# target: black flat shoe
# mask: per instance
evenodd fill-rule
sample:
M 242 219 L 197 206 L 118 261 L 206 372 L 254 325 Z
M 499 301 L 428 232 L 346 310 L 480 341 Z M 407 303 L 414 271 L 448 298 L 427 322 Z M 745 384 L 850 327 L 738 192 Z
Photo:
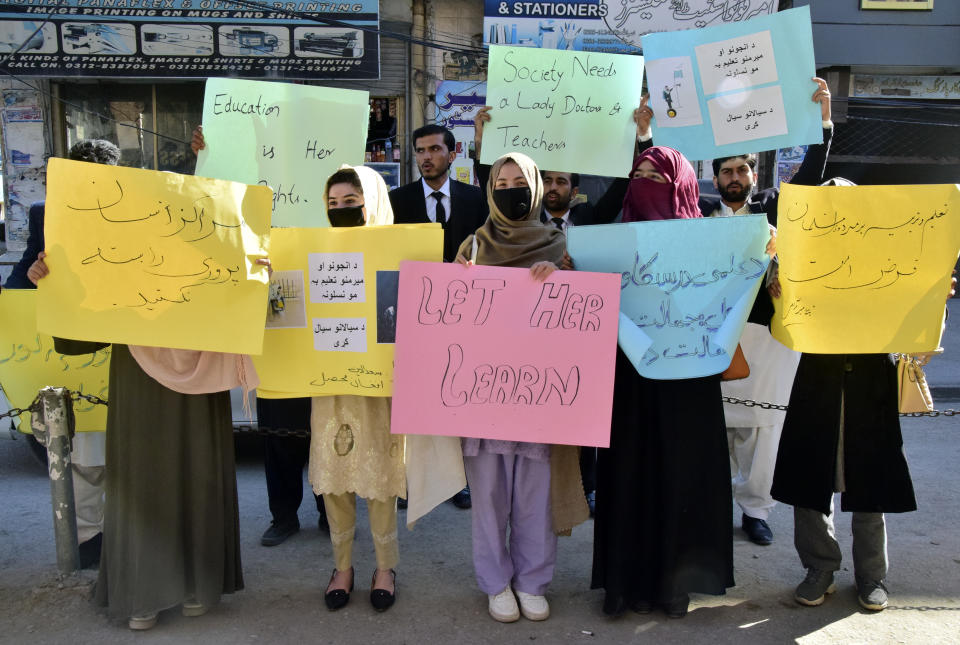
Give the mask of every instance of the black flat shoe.
M 606 593 L 602 609 L 604 614 L 610 617 L 618 617 L 623 615 L 627 608 L 627 604 L 623 596 Z
M 682 618 L 688 613 L 689 599 L 689 595 L 686 593 L 681 593 L 663 604 L 664 611 L 669 618 Z
M 653 603 L 647 600 L 640 599 L 633 601 L 630 605 L 630 609 L 634 612 L 640 614 L 648 614 L 652 612 L 653 608 Z
M 370 601 L 375 610 L 382 612 L 387 610 L 395 603 L 396 597 L 396 570 L 390 569 L 393 581 L 394 591 L 390 592 L 384 589 L 373 588 L 376 582 L 377 570 L 375 569 L 371 584 Z
M 335 568 L 328 586 L 328 590 L 325 594 L 325 604 L 330 611 L 335 611 L 340 609 L 347 605 L 350 597 L 350 593 L 353 589 L 354 584 L 353 577 L 353 569 L 351 566 L 351 580 L 349 590 L 337 589 L 329 590 L 329 584 L 332 584 L 337 572 Z

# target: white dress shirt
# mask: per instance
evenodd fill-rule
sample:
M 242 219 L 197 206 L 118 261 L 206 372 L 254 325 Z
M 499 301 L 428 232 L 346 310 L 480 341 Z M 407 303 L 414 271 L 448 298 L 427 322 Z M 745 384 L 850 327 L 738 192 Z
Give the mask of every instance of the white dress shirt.
M 574 226 L 574 225 L 570 218 L 570 210 L 568 209 L 561 218 L 563 221 L 561 231 L 566 235 L 568 228 Z M 548 226 L 555 227 L 555 223 L 553 221 L 554 216 L 544 209 L 542 212 L 546 219 L 545 225 Z
M 432 196 L 434 192 L 439 192 L 443 194 L 441 201 L 443 205 L 447 221 L 450 221 L 452 211 L 451 205 L 450 179 L 448 175 L 442 187 L 436 191 L 427 184 L 425 180 L 421 177 L 421 182 L 424 192 L 427 216 L 431 222 L 436 222 L 436 208 L 437 200 Z

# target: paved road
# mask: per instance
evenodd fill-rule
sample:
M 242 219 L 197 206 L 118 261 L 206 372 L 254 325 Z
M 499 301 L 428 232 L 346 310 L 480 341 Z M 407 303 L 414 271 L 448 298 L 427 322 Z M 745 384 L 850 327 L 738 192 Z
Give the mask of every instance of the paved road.
M 172 611 L 162 614 L 159 625 L 149 633 L 133 634 L 89 604 L 91 573 L 57 583 L 48 482 L 22 442 L 0 439 L 0 489 L 5 497 L 0 509 L 0 643 L 219 643 L 648 643 L 842 643 L 947 643 L 960 641 L 960 514 L 956 500 L 960 486 L 960 422 L 955 418 L 905 420 L 904 435 L 921 511 L 889 518 L 892 607 L 878 615 L 865 612 L 857 606 L 851 569 L 839 573 L 840 590 L 819 608 L 803 608 L 792 601 L 792 591 L 803 575 L 792 545 L 792 513 L 779 505 L 771 518 L 777 541 L 771 547 L 755 547 L 737 531 L 735 547 L 737 585 L 724 597 L 695 596 L 688 617 L 672 621 L 659 614 L 606 619 L 601 612 L 602 593 L 588 589 L 593 524 L 580 526 L 571 538 L 561 539 L 557 573 L 549 594 L 554 616 L 544 623 L 497 624 L 486 615 L 485 597 L 475 588 L 470 561 L 469 513 L 445 504 L 410 532 L 401 527 L 401 559 L 397 605 L 385 614 L 376 614 L 367 602 L 368 580 L 374 566 L 372 546 L 362 512 L 356 548 L 358 589 L 346 610 L 332 614 L 323 607 L 322 592 L 333 565 L 329 540 L 317 530 L 315 512 L 301 508 L 302 531 L 282 546 L 266 548 L 258 544 L 269 517 L 261 463 L 252 438 L 243 441 L 238 469 L 245 588 L 205 617 L 187 619 Z M 850 561 L 849 516 L 841 514 L 838 525 L 847 565 Z

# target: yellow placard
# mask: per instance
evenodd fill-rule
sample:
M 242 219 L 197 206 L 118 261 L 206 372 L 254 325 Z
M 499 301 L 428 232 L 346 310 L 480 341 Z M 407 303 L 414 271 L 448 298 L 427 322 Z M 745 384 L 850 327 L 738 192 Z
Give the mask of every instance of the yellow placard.
M 257 395 L 265 399 L 344 394 L 391 397 L 393 389 L 393 368 L 399 264 L 403 260 L 442 261 L 443 230 L 436 224 L 345 228 L 278 228 L 271 231 L 271 261 L 273 265 L 263 355 L 253 357 L 261 383 Z
M 263 304 L 267 298 L 267 269 L 253 261 L 267 256 L 272 195 L 269 188 L 206 178 L 51 158 L 48 168 L 45 237 L 49 276 L 39 282 L 38 328 L 45 333 L 73 339 L 252 354 L 261 353 L 263 332 Z
M 32 289 L 16 290 L 4 289 L 0 294 L 0 386 L 12 407 L 27 408 L 42 388 L 47 386 L 67 388 L 72 391 L 95 395 L 106 400 L 108 387 L 110 347 L 85 355 L 67 356 L 56 353 L 52 337 L 36 332 L 36 310 L 37 292 Z M 103 431 L 106 426 L 106 406 L 93 404 L 81 399 L 74 403 L 76 431 Z M 21 418 L 20 431 L 30 433 L 29 418 L 25 416 Z
M 773 336 L 789 348 L 805 352 L 834 354 L 932 351 L 939 346 L 950 276 L 960 252 L 960 185 L 865 186 L 809 187 L 784 183 L 779 201 L 777 246 L 780 263 L 779 276 L 782 294 L 775 302 L 776 311 L 771 325 Z

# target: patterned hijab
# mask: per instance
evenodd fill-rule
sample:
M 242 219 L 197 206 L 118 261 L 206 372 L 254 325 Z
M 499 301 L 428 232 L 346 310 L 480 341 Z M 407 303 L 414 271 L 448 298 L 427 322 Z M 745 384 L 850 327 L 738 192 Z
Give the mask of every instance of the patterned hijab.
M 483 265 L 528 268 L 540 261 L 550 261 L 560 266 L 565 248 L 565 238 L 562 232 L 554 227 L 544 226 L 539 219 L 543 194 L 543 184 L 538 168 L 531 158 L 521 153 L 512 152 L 501 156 L 492 166 L 486 189 L 490 215 L 474 236 L 467 237 L 458 252 L 467 258 L 471 258 L 474 238 L 477 242 L 476 264 Z M 496 181 L 503 166 L 510 162 L 516 163 L 520 169 L 531 191 L 532 201 L 529 213 L 523 220 L 515 221 L 505 216 L 496 205 L 493 198 Z
M 702 217 L 698 207 L 699 195 L 699 187 L 695 173 L 691 164 L 680 152 L 668 147 L 654 146 L 644 151 L 635 161 L 623 205 L 623 221 L 628 222 Z M 666 178 L 668 183 L 662 184 L 647 178 L 632 178 L 641 163 L 646 160 L 651 162 L 658 172 Z

